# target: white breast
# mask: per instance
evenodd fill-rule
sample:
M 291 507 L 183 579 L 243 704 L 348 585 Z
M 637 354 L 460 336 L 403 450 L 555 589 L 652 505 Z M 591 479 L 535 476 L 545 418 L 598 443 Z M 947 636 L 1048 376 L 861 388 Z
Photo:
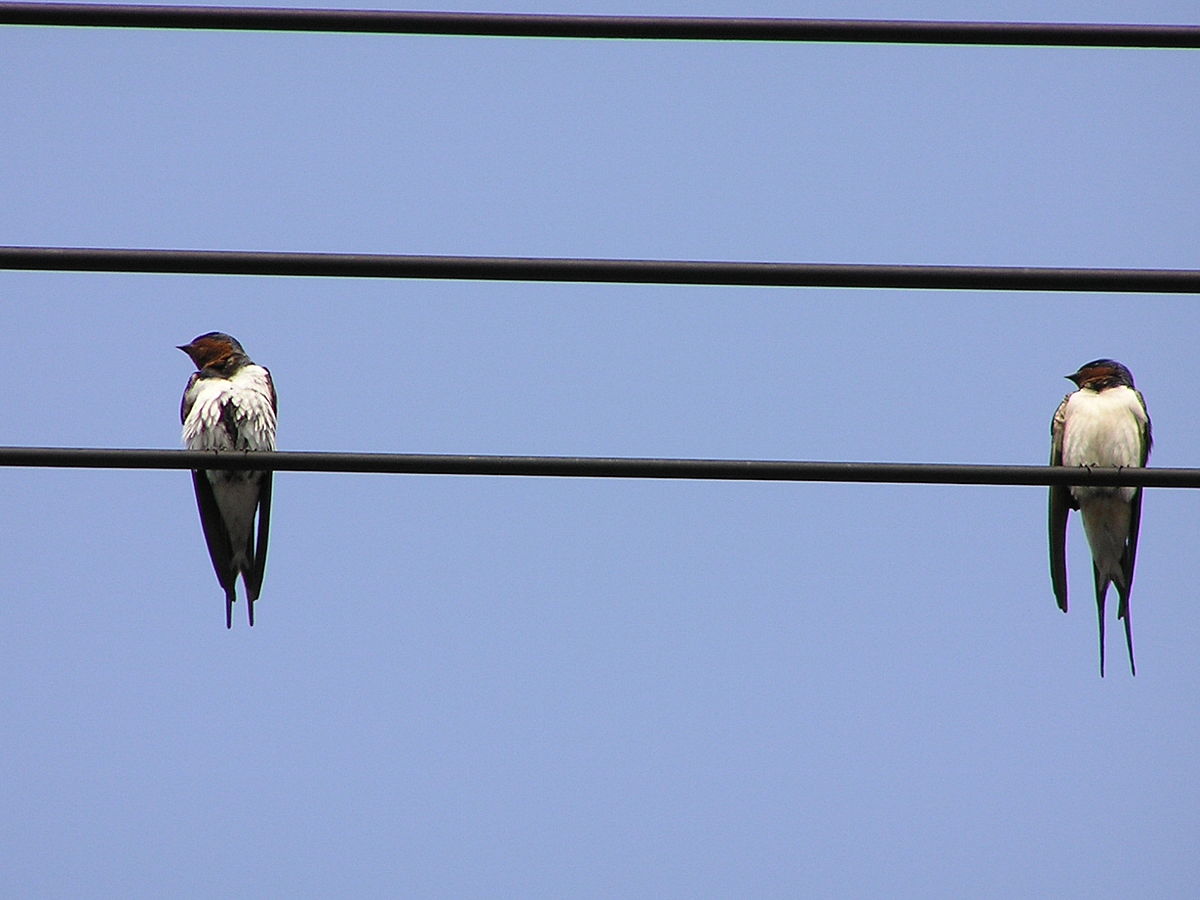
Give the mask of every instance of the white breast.
M 1142 443 L 1147 417 L 1135 391 L 1124 385 L 1099 392 L 1081 390 L 1069 396 L 1065 415 L 1062 456 L 1063 464 L 1069 466 L 1095 466 L 1108 467 L 1141 466 L 1143 450 Z M 1085 488 L 1074 487 L 1071 492 L 1079 499 L 1095 494 L 1113 494 L 1113 488 Z M 1132 487 L 1116 490 L 1127 500 L 1133 495 Z
M 192 387 L 186 400 L 192 404 L 183 425 L 183 441 L 190 450 L 275 450 L 276 416 L 272 400 L 272 389 L 267 370 L 254 364 L 242 368 L 229 379 L 217 378 L 198 379 Z M 227 407 L 235 425 L 235 435 L 230 435 L 222 420 Z
M 1118 466 L 1136 466 L 1141 464 L 1142 448 L 1142 436 L 1147 418 L 1136 394 L 1132 389 L 1122 386 L 1099 392 L 1081 390 L 1071 395 L 1066 409 L 1063 442 L 1063 464 L 1069 465 Z

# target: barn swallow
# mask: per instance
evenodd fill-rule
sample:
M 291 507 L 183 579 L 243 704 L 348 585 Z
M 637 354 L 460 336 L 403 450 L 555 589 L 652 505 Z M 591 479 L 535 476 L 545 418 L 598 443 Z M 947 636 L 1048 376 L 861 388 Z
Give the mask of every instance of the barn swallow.
M 277 397 L 269 371 L 251 361 L 237 340 L 225 333 L 209 332 L 178 348 L 189 355 L 197 368 L 188 381 L 181 404 L 182 438 L 189 450 L 236 451 L 274 451 L 277 414 Z M 193 470 L 192 476 L 202 527 L 217 579 L 225 592 L 227 629 L 231 623 L 237 575 L 241 574 L 247 599 L 249 625 L 254 625 L 254 604 L 261 590 L 267 549 L 272 487 L 272 471 L 224 470 Z
M 1051 428 L 1051 466 L 1143 467 L 1147 462 L 1152 443 L 1151 424 L 1142 394 L 1136 390 L 1131 373 L 1123 364 L 1110 359 L 1099 359 L 1086 363 L 1068 377 L 1079 389 L 1067 395 L 1054 413 Z M 1104 676 L 1105 652 L 1105 597 L 1110 584 L 1115 584 L 1119 595 L 1118 619 L 1123 620 L 1131 672 L 1136 676 L 1129 605 L 1141 515 L 1142 491 L 1141 487 L 1051 486 L 1048 511 L 1051 579 L 1058 606 L 1067 612 L 1066 533 L 1069 509 L 1080 510 L 1091 551 L 1099 626 L 1100 674 Z

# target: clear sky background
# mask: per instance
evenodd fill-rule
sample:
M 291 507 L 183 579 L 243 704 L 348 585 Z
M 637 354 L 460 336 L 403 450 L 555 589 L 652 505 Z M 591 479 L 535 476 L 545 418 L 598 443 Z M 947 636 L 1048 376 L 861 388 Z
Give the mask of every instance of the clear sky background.
M 269 564 L 254 630 L 240 602 L 228 632 L 186 472 L 2 469 L 4 609 L 0 865 L 10 892 L 25 896 L 799 897 L 1186 896 L 1200 883 L 1199 493 L 1148 491 L 1132 611 L 1140 675 L 1130 678 L 1111 597 L 1108 678 L 1099 678 L 1089 555 L 1077 520 L 1070 533 L 1071 614 L 1056 609 L 1047 575 L 1044 488 L 278 474 Z M 1200 266 L 1200 57 L 1193 51 L 649 42 L 0 28 L 0 244 L 881 263 L 1182 267 Z M 1080 362 L 1111 355 L 1131 367 L 1154 418 L 1157 466 L 1200 466 L 1195 371 L 1200 314 L 1195 297 L 382 281 L 2 272 L 4 444 L 178 448 L 178 404 L 192 365 L 175 347 L 208 330 L 228 330 L 273 374 L 280 394 L 280 449 L 1042 464 L 1050 418 Z M 440 7 L 507 11 L 1196 23 L 1196 2 L 540 2 Z

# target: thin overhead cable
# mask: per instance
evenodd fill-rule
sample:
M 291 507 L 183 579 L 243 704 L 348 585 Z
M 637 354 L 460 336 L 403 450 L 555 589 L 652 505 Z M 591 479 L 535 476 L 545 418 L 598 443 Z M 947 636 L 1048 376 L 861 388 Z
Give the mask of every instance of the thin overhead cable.
M 1168 25 L 903 21 L 854 19 L 845 20 L 813 19 L 620 16 L 427 12 L 361 10 L 13 2 L 0 3 L 0 24 L 137 28 L 163 28 L 319 32 L 339 32 L 618 39 L 1017 45 L 1161 48 L 1200 48 L 1200 26 Z
M 1200 270 L 837 264 L 561 258 L 486 257 L 146 249 L 120 249 L 0 246 L 0 269 L 58 271 L 332 277 L 712 285 L 977 290 L 1123 292 L 1148 293 L 1200 293 Z
M 1091 468 L 1038 466 L 847 462 L 821 462 L 709 459 L 571 457 L 422 454 L 301 452 L 216 453 L 204 451 L 137 449 L 0 447 L 0 467 L 103 468 L 130 469 L 245 469 L 302 472 L 567 477 L 645 479 L 1003 485 L 1111 485 L 1182 488 L 1200 488 L 1200 468 Z

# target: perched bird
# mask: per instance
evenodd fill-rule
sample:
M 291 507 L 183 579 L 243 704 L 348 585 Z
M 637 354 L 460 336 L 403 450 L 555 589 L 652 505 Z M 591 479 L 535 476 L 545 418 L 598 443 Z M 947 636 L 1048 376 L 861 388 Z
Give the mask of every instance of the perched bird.
M 1067 376 L 1079 389 L 1065 397 L 1054 414 L 1051 427 L 1051 466 L 1145 467 L 1152 445 L 1151 424 L 1143 397 L 1135 388 L 1132 375 L 1124 365 L 1111 359 L 1099 359 L 1083 364 L 1076 373 Z M 1094 582 L 1099 624 L 1100 672 L 1104 676 L 1105 652 L 1105 598 L 1110 583 L 1116 585 L 1119 597 L 1118 619 L 1123 620 L 1131 672 L 1136 676 L 1129 605 L 1141 515 L 1142 495 L 1141 487 L 1087 486 L 1051 486 L 1049 504 L 1050 569 L 1054 592 L 1060 609 L 1067 612 L 1066 533 L 1069 509 L 1080 510 L 1093 559 Z
M 190 376 L 181 403 L 182 438 L 189 450 L 238 451 L 274 451 L 278 401 L 269 370 L 252 362 L 236 339 L 225 333 L 209 332 L 178 348 L 190 356 L 198 370 Z M 192 477 L 203 530 L 217 579 L 225 592 L 227 629 L 231 623 L 237 575 L 241 574 L 245 588 L 250 626 L 254 625 L 254 604 L 261 590 L 267 549 L 272 487 L 272 471 L 223 470 L 193 470 Z

